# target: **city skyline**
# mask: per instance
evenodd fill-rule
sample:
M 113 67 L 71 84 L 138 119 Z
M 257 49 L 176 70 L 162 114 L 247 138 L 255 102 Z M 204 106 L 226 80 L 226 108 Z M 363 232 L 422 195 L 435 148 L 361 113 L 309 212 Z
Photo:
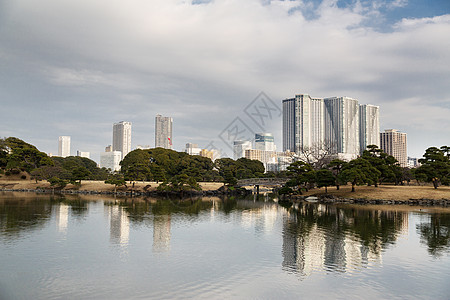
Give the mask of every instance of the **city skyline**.
M 427 1 L 423 0 L 377 1 L 375 6 L 371 1 L 333 1 L 329 0 L 281 1 L 250 0 L 243 3 L 222 0 L 212 1 L 135 1 L 131 3 L 111 3 L 99 6 L 98 1 L 57 3 L 47 0 L 36 2 L 19 0 L 0 3 L 0 77 L 0 137 L 14 136 L 30 142 L 46 153 L 55 153 L 55 139 L 62 134 L 71 135 L 72 148 L 91 152 L 91 157 L 97 161 L 105 146 L 111 142 L 111 122 L 126 120 L 133 123 L 132 150 L 139 144 L 153 145 L 154 135 L 152 120 L 156 113 L 174 118 L 173 148 L 181 152 L 186 142 L 197 143 L 201 149 L 213 145 L 230 158 L 233 154 L 232 145 L 221 133 L 232 127 L 234 119 L 253 132 L 271 132 L 281 150 L 281 117 L 274 111 L 262 111 L 259 106 L 249 107 L 260 92 L 264 92 L 281 110 L 280 100 L 303 91 L 319 97 L 330 95 L 347 95 L 360 101 L 380 107 L 380 130 L 395 128 L 408 134 L 408 156 L 421 157 L 427 147 L 449 145 L 450 127 L 450 89 L 450 41 L 444 37 L 450 36 L 450 2 L 446 0 Z M 249 113 L 250 108 L 259 109 L 260 115 Z M 260 120 L 261 115 L 270 115 L 270 119 Z

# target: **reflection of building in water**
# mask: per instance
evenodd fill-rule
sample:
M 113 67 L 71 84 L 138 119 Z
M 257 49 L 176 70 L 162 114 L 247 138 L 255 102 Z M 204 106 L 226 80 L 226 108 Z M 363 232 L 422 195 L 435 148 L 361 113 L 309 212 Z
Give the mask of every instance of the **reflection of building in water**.
M 110 239 L 112 243 L 118 244 L 122 246 L 127 246 L 129 241 L 129 228 L 130 226 L 128 217 L 128 213 L 121 207 L 117 205 L 113 205 L 109 207 L 110 225 Z
M 170 250 L 171 225 L 171 219 L 170 215 L 160 215 L 154 216 L 153 223 L 153 252 L 166 252 Z
M 59 232 L 64 232 L 64 234 L 67 230 L 68 224 L 68 219 L 69 207 L 67 204 L 61 203 L 55 207 L 56 224 L 58 228 Z
M 255 227 L 256 232 L 261 233 L 266 233 L 271 232 L 277 219 L 280 212 L 280 206 L 272 204 L 267 204 L 261 205 L 260 203 L 251 201 L 246 202 L 240 201 L 241 203 L 245 203 L 245 205 L 248 209 L 243 210 L 239 216 L 241 225 L 246 228 Z
M 283 233 L 283 244 L 282 249 L 283 259 L 282 266 L 287 270 L 307 277 L 315 270 L 325 270 L 335 272 L 346 272 L 364 267 L 373 262 L 380 262 L 383 247 L 394 242 L 401 235 L 408 235 L 408 213 L 393 211 L 363 211 L 338 209 L 334 206 L 318 205 L 304 205 L 300 207 L 298 212 L 292 214 L 284 220 Z

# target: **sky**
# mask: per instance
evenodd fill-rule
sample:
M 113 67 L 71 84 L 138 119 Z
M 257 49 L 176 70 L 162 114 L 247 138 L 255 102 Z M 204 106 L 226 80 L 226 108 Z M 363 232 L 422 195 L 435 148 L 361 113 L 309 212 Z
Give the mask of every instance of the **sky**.
M 173 117 L 173 148 L 183 152 L 186 143 L 196 143 L 203 148 L 217 148 L 226 156 L 232 157 L 231 143 L 233 139 L 250 138 L 257 132 L 273 132 L 278 150 L 282 150 L 281 117 L 281 100 L 300 94 L 308 94 L 314 97 L 346 96 L 358 99 L 359 103 L 380 105 L 380 130 L 395 128 L 408 134 L 408 156 L 421 157 L 427 147 L 450 145 L 450 0 L 386 0 L 365 1 L 306 0 L 282 1 L 258 0 L 62 0 L 0 0 L 0 137 L 17 137 L 37 146 L 40 151 L 57 154 L 59 136 L 71 135 L 71 152 L 74 156 L 77 150 L 91 152 L 91 158 L 98 162 L 100 153 L 112 142 L 112 127 L 115 122 L 132 121 L 132 149 L 141 144 L 154 147 L 154 121 L 157 114 Z

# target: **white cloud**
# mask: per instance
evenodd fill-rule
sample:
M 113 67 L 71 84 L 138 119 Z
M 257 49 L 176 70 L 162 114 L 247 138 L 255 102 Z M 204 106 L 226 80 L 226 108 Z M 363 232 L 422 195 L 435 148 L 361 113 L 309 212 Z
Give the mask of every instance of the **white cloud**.
M 182 122 L 192 121 L 186 128 L 202 128 L 195 132 L 180 131 L 180 135 L 206 139 L 215 132 L 219 133 L 233 118 L 226 113 L 237 115 L 260 91 L 266 91 L 275 101 L 300 93 L 308 93 L 317 97 L 343 95 L 359 98 L 362 103 L 370 103 L 388 107 L 411 105 L 410 99 L 421 99 L 420 110 L 412 105 L 411 110 L 436 112 L 436 104 L 449 102 L 450 53 L 450 15 L 419 19 L 405 19 L 395 25 L 392 32 L 378 32 L 364 24 L 370 19 L 380 18 L 382 9 L 406 6 L 407 1 L 358 1 L 344 8 L 337 7 L 337 1 L 325 0 L 318 6 L 302 1 L 217 0 L 193 6 L 192 1 L 163 0 L 143 1 L 98 0 L 58 1 L 42 0 L 38 2 L 17 0 L 8 5 L 6 16 L 0 23 L 0 61 L 8 61 L 4 74 L 15 67 L 17 72 L 42 75 L 38 82 L 47 81 L 48 86 L 39 91 L 41 99 L 59 97 L 60 102 L 77 100 L 94 108 L 110 104 L 116 108 L 107 110 L 112 123 L 123 116 L 136 116 L 134 122 L 146 121 L 157 112 L 174 114 Z M 408 120 L 412 112 L 407 109 L 394 114 L 385 113 L 385 122 Z M 21 104 L 20 80 L 12 78 L 8 91 L 18 97 L 17 105 Z M 70 91 L 70 97 L 54 96 L 49 90 L 59 93 Z M 442 135 L 450 136 L 449 128 L 440 128 Z M 282 136 L 275 132 L 280 146 Z M 148 141 L 135 141 L 139 144 L 148 144 Z M 27 69 L 17 71 L 20 64 Z M 66 112 L 61 108 L 60 115 Z M 178 141 L 182 145 L 187 141 Z

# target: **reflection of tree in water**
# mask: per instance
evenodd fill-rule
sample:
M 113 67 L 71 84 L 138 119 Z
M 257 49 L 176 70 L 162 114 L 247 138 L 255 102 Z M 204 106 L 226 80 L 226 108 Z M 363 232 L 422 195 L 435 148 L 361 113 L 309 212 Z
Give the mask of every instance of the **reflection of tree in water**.
M 89 201 L 82 198 L 82 196 L 76 195 L 75 196 L 63 197 L 61 197 L 57 199 L 52 199 L 51 201 L 54 206 L 60 205 L 63 204 L 70 206 L 71 216 L 72 217 L 79 219 L 84 219 L 86 216 L 88 212 L 88 203 L 93 201 Z
M 8 237 L 18 237 L 22 231 L 26 231 L 42 227 L 50 220 L 52 212 L 52 205 L 50 200 L 44 200 L 38 197 L 33 198 L 16 198 L 9 200 L 0 201 L 0 235 L 4 235 Z
M 428 252 L 432 255 L 438 257 L 442 255 L 448 251 L 450 247 L 450 214 L 431 214 L 429 223 L 422 223 L 418 224 L 416 228 L 421 237 L 421 243 L 422 243 L 428 246 Z
M 296 210 L 292 209 L 291 213 L 284 223 L 283 234 L 283 266 L 286 270 L 298 273 L 304 276 L 310 274 L 311 270 L 325 268 L 334 272 L 339 271 L 343 272 L 350 267 L 366 265 L 369 260 L 379 258 L 382 249 L 395 242 L 400 232 L 404 230 L 407 225 L 407 213 L 392 211 L 371 210 L 366 208 L 344 207 L 329 205 L 301 203 Z

